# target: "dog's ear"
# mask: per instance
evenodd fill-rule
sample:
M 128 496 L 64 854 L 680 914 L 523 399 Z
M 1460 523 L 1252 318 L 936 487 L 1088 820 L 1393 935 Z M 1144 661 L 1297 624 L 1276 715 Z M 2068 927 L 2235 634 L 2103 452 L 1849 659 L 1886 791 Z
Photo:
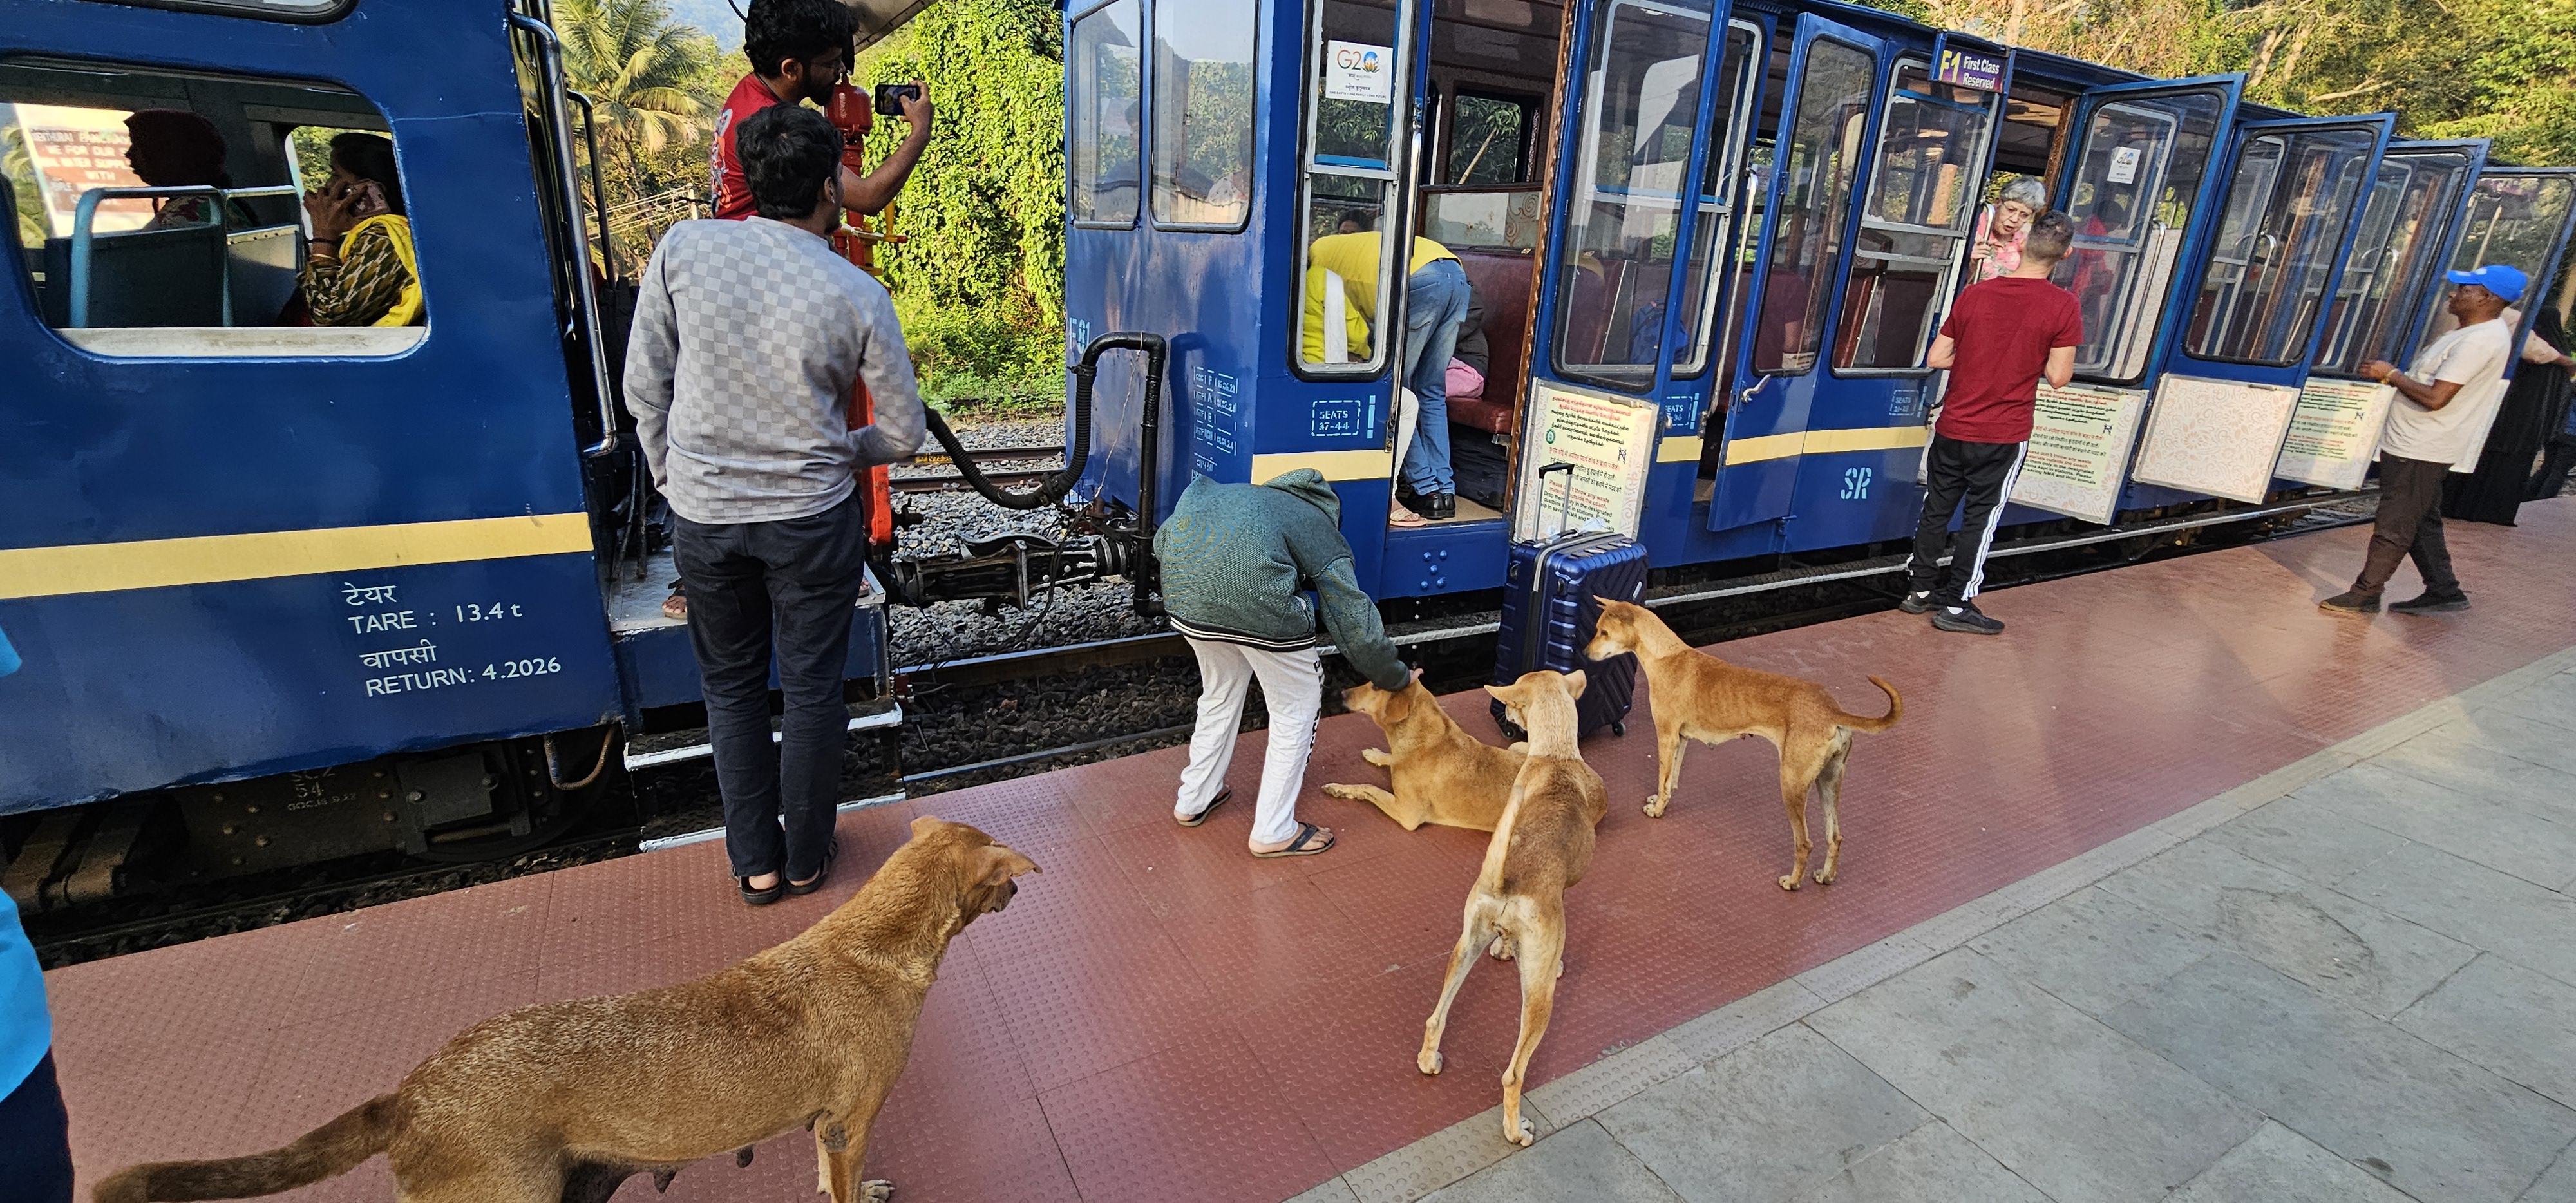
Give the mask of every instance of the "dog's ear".
M 1575 698 L 1582 696 L 1587 684 L 1587 678 L 1584 671 L 1579 669 L 1564 674 L 1565 683 L 1569 696 Z
M 1001 911 L 1015 895 L 1017 888 L 1013 881 L 1019 875 L 1041 871 L 1034 861 L 1015 850 L 1001 844 L 985 844 L 972 849 L 967 856 L 969 878 L 962 899 L 962 909 L 968 917 Z
M 982 863 L 978 879 L 981 884 L 998 885 L 1024 874 L 1042 872 L 1041 868 L 1029 857 L 1005 845 L 992 844 L 978 850 Z
M 1408 717 L 1414 707 L 1414 691 L 1408 684 L 1407 688 L 1384 694 L 1378 717 L 1388 724 L 1398 723 Z
M 1516 699 L 1513 692 L 1514 686 L 1489 684 L 1482 687 L 1494 698 L 1504 702 L 1508 705 L 1514 703 Z
M 917 839 L 924 838 L 942 825 L 942 821 L 930 815 L 922 815 L 913 820 L 910 826 L 912 838 Z

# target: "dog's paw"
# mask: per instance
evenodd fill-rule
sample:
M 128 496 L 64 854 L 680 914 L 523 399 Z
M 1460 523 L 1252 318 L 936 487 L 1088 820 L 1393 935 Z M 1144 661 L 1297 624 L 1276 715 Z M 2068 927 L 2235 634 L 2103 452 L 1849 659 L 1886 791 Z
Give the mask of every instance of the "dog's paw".
M 1837 873 L 1834 868 L 1819 868 L 1813 875 L 1813 880 L 1820 885 L 1829 885 L 1836 879 Z
M 1424 1048 L 1417 1056 L 1417 1067 L 1423 1075 L 1438 1075 L 1444 1066 L 1443 1054 L 1436 1048 Z
M 1518 1146 L 1527 1147 L 1534 1143 L 1535 1136 L 1533 1128 L 1525 1118 L 1514 1116 L 1504 1119 L 1503 1133 L 1506 1140 Z
M 857 1203 L 886 1203 L 891 1199 L 894 1188 L 889 1180 L 870 1180 L 862 1183 L 859 1190 Z
M 1795 872 L 1777 879 L 1779 887 L 1786 891 L 1795 891 L 1801 887 L 1801 877 Z
M 1670 804 L 1670 797 L 1663 795 L 1653 795 L 1648 798 L 1643 807 L 1643 811 L 1648 817 L 1659 818 L 1665 814 Z
M 1363 760 L 1372 765 L 1382 767 L 1390 766 L 1395 758 L 1387 751 L 1375 748 L 1366 748 L 1361 750 L 1360 754 Z
M 1349 800 L 1359 800 L 1362 796 L 1354 787 L 1340 784 L 1327 784 L 1322 787 L 1322 791 L 1326 796 Z

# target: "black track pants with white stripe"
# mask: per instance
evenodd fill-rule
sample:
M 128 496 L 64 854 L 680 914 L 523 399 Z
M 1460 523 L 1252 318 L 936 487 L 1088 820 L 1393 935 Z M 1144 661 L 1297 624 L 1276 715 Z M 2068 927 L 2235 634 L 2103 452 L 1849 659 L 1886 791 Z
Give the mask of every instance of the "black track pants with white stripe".
M 1982 583 L 1985 563 L 2005 505 L 2026 456 L 2028 443 L 1997 444 L 1960 441 L 1935 434 L 1928 450 L 1926 496 L 1908 566 L 1911 592 L 1934 592 L 1944 604 L 1975 598 Z M 1965 502 L 1954 561 L 1944 570 L 1938 561 L 1951 548 L 1950 517 Z

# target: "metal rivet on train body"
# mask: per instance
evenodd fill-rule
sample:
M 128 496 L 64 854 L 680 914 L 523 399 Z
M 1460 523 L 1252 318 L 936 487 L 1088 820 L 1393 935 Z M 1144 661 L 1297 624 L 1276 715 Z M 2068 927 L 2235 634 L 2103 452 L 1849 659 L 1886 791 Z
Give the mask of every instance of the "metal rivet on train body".
M 408 791 L 405 796 L 406 800 L 417 803 L 425 800 L 425 794 L 421 791 Z
M 237 825 L 228 823 L 222 825 L 220 829 L 221 834 L 228 836 L 236 834 L 238 830 Z
M 259 808 L 257 804 L 251 804 L 246 806 L 246 813 L 255 814 L 259 812 Z
M 1440 549 L 1437 554 L 1439 559 L 1444 560 L 1449 557 L 1449 552 L 1445 549 Z
M 267 847 L 271 842 L 270 837 L 264 835 L 255 837 L 254 844 L 258 847 Z
M 1433 552 L 1427 550 L 1421 553 L 1421 557 L 1425 562 L 1429 562 L 1433 560 L 1434 556 Z

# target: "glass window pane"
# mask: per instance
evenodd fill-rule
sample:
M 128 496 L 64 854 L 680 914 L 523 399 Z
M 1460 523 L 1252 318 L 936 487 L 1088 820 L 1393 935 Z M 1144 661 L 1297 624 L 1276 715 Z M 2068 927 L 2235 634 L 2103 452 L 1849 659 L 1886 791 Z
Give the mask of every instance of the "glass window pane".
M 1361 0 L 1324 0 L 1318 13 L 1320 27 L 1314 55 L 1316 64 L 1313 157 L 1314 163 L 1392 171 L 1397 96 L 1409 93 L 1409 81 L 1403 80 L 1401 56 L 1397 54 L 1397 15 L 1391 3 L 1368 3 Z
M 2341 246 L 2376 139 L 2372 130 L 2344 128 L 2264 136 L 2249 144 L 2240 158 L 2230 189 L 2219 239 L 2193 311 L 2186 347 L 2197 357 L 2279 365 L 2298 361 L 2308 350 L 2334 258 Z
M 2360 365 L 2372 359 L 2394 359 L 2400 352 L 2417 306 L 2440 281 L 2436 278 L 2441 238 L 2462 192 L 2468 157 L 2456 152 L 2400 153 L 2385 160 L 2373 187 L 2330 314 L 2325 342 L 2316 365 L 2319 370 L 2358 376 Z
M 1077 222 L 1132 223 L 1138 211 L 1140 175 L 1141 74 L 1138 0 L 1118 0 L 1075 21 L 1070 46 L 1068 168 L 1072 217 Z
M 1782 175 L 1781 201 L 1755 335 L 1753 366 L 1755 372 L 1797 374 L 1813 368 L 1820 345 L 1830 272 L 1840 252 L 1844 223 L 1849 212 L 1875 72 L 1873 54 L 1838 42 L 1818 40 L 1810 47 L 1791 136 L 1776 168 Z
M 1301 285 L 1299 313 L 1300 361 L 1313 365 L 1375 365 L 1383 349 L 1376 335 L 1377 318 L 1388 298 L 1383 240 L 1372 240 L 1376 259 L 1368 266 L 1378 278 L 1372 283 L 1328 272 L 1326 266 L 1312 262 L 1313 247 L 1317 239 L 1378 231 L 1394 186 L 1377 179 L 1318 174 L 1309 177 L 1305 238 L 1301 250 Z
M 1424 206 L 1423 236 L 1453 250 L 1477 249 L 1533 252 L 1543 220 L 1542 196 L 1534 187 L 1509 190 L 1426 192 L 1421 199 Z
M 2213 90 L 2120 101 L 2096 108 L 2087 122 L 2067 209 L 2076 228 L 2073 251 L 2050 278 L 2076 295 L 2084 322 L 2084 341 L 2076 353 L 2079 374 L 2125 382 L 2141 374 L 2181 245 L 2216 139 L 2224 98 Z
M 1711 268 L 1732 250 L 1717 243 L 1742 225 L 1721 220 L 1715 205 L 1733 201 L 1741 166 L 1728 160 L 1744 134 L 1732 128 L 1744 102 L 1746 88 L 1759 86 L 1752 70 L 1756 45 L 1755 33 L 1740 22 L 1730 22 L 1705 179 L 1701 225 L 1695 236 L 1693 260 L 1685 272 L 1682 311 L 1700 314 L 1689 329 L 1689 341 L 1674 370 L 1677 376 L 1693 375 L 1706 367 L 1709 335 L 1717 319 L 1715 299 L 1704 293 Z M 1761 203 L 1758 180 L 1746 193 L 1756 211 Z M 1741 291 L 1730 294 L 1729 304 L 1741 305 Z
M 2530 277 L 2535 291 L 2548 287 L 2542 269 L 2576 202 L 2576 181 L 2562 176 L 2542 176 L 2491 170 L 2482 173 L 2472 193 L 2460 241 L 2449 270 L 2467 271 L 2498 263 L 2513 265 Z M 2444 306 L 2435 304 L 2420 345 L 2426 345 L 2457 327 L 2457 321 Z M 2436 281 L 2436 295 L 2449 285 Z
M 1497 98 L 1462 92 L 1455 96 L 1446 183 L 1463 186 L 1523 183 L 1529 180 L 1524 168 L 1527 143 L 1535 117 L 1535 106 L 1528 101 Z
M 1156 5 L 1154 212 L 1157 223 L 1232 227 L 1242 225 L 1249 212 L 1254 121 L 1254 46 L 1257 15 L 1253 0 L 1195 0 Z
M 1910 370 L 1919 367 L 1928 350 L 1972 216 L 1975 176 L 1983 166 L 1995 112 L 1993 95 L 1931 82 L 1916 66 L 1899 71 L 1898 87 L 1888 107 L 1862 225 L 1839 313 L 1835 368 L 1850 370 Z
M 1627 388 L 1650 384 L 1667 325 L 1666 310 L 1694 133 L 1700 122 L 1701 73 L 1711 18 L 1705 13 L 1623 2 L 1609 6 L 1585 82 L 1587 109 L 1565 249 L 1565 291 L 1554 354 L 1560 371 L 1605 377 Z

